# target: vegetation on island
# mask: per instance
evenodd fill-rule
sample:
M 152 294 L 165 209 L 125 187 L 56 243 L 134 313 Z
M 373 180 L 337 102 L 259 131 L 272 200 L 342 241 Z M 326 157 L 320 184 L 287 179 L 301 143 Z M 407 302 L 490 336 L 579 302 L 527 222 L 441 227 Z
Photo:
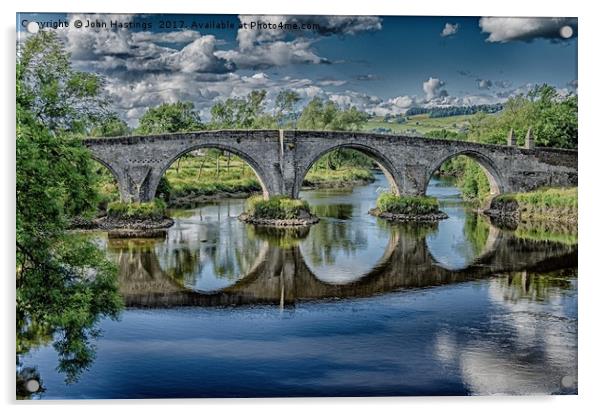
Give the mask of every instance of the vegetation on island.
M 109 203 L 107 209 L 107 216 L 112 218 L 126 220 L 145 220 L 162 219 L 165 215 L 166 209 L 166 205 L 164 201 L 156 197 L 152 202 L 127 202 L 117 201 Z
M 396 195 L 392 193 L 387 192 L 379 195 L 377 202 L 377 207 L 380 212 L 385 212 L 393 214 L 412 215 L 421 215 L 434 214 L 439 212 L 439 204 L 436 198 L 428 196 L 411 196 L 407 195 L 403 196 Z
M 245 203 L 245 213 L 252 217 L 256 218 L 274 220 L 290 220 L 310 217 L 311 213 L 309 205 L 306 200 L 298 199 L 294 199 L 283 196 L 273 196 L 268 199 L 264 199 L 263 196 L 257 195 L 247 199 Z

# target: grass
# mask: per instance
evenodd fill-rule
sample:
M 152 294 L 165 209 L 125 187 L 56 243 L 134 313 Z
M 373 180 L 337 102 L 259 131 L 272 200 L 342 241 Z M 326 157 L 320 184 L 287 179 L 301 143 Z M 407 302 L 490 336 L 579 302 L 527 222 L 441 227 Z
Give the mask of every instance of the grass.
M 390 129 L 392 133 L 418 135 L 424 135 L 428 132 L 445 129 L 450 131 L 459 132 L 468 128 L 469 120 L 475 115 L 462 115 L 437 118 L 430 118 L 428 114 L 421 114 L 419 115 L 409 116 L 405 123 L 397 123 L 393 120 L 392 122 L 386 122 L 383 117 L 372 117 L 364 126 L 364 131 L 372 131 L 377 128 Z
M 563 221 L 577 220 L 578 211 L 578 191 L 576 187 L 574 188 L 546 188 L 524 193 L 504 194 L 497 197 L 497 201 L 504 202 L 517 201 L 521 214 L 521 218 L 542 219 L 549 219 Z
M 245 212 L 251 216 L 256 218 L 275 219 L 294 219 L 310 214 L 310 207 L 306 200 L 294 199 L 282 196 L 273 196 L 266 200 L 260 194 L 247 199 L 245 206 Z
M 426 215 L 439 212 L 439 205 L 436 198 L 428 196 L 398 196 L 391 193 L 382 193 L 377 200 L 377 208 L 382 212 L 386 212 L 395 214 L 414 215 Z
M 345 186 L 355 184 L 359 182 L 364 183 L 373 182 L 375 179 L 371 170 L 366 168 L 349 166 L 342 166 L 336 170 L 312 168 L 305 177 L 303 184 L 307 186 L 317 187 L 324 186 Z
M 151 202 L 145 202 L 141 203 L 137 202 L 125 202 L 117 201 L 109 203 L 107 209 L 107 215 L 110 217 L 120 219 L 158 219 L 165 216 L 166 204 L 160 199 L 156 199 Z

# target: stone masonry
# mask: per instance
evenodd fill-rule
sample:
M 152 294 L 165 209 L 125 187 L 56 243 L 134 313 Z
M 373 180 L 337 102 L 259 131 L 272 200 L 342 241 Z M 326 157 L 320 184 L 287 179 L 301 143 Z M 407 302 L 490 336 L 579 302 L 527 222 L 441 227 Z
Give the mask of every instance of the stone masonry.
M 380 165 L 388 179 L 394 192 L 399 194 L 424 195 L 429 179 L 444 161 L 459 155 L 466 155 L 477 161 L 485 170 L 491 183 L 492 193 L 523 192 L 546 186 L 578 186 L 578 151 L 546 148 L 533 148 L 529 139 L 529 149 L 510 145 L 490 145 L 471 142 L 357 132 L 265 130 L 232 131 L 219 130 L 143 136 L 86 139 L 85 143 L 96 160 L 104 165 L 112 172 L 118 184 L 122 201 L 148 201 L 154 198 L 160 178 L 174 161 L 190 151 L 205 148 L 216 148 L 231 152 L 245 160 L 258 176 L 265 196 L 281 194 L 297 198 L 304 178 L 313 163 L 326 153 L 337 148 L 352 148 L 367 154 Z

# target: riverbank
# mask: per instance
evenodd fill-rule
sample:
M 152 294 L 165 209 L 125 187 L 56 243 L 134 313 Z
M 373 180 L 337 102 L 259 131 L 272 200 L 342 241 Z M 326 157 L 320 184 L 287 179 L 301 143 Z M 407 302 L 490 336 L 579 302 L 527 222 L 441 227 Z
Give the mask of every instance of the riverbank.
M 524 193 L 506 194 L 498 196 L 492 200 L 490 207 L 484 211 L 487 215 L 500 222 L 509 221 L 542 221 L 557 222 L 569 224 L 577 224 L 578 220 L 578 188 L 547 188 Z

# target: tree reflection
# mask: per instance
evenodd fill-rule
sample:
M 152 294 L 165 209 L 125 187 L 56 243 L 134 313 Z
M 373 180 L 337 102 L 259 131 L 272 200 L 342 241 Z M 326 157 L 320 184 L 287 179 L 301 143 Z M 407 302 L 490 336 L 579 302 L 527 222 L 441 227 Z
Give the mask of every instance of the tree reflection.
M 97 324 L 104 317 L 116 319 L 123 305 L 122 300 L 118 293 L 115 267 L 101 258 L 102 253 L 82 236 L 68 236 L 61 247 L 71 254 L 76 254 L 84 272 L 74 271 L 70 268 L 64 268 L 61 277 L 50 276 L 46 274 L 56 274 L 60 272 L 33 272 L 25 279 L 17 277 L 16 336 L 18 397 L 31 397 L 43 390 L 37 373 L 30 367 L 24 365 L 22 357 L 34 349 L 52 343 L 58 357 L 57 370 L 64 374 L 66 383 L 72 383 L 78 380 L 82 372 L 91 365 L 95 357 L 94 341 L 100 333 Z M 32 377 L 41 385 L 37 391 L 32 392 L 23 387 Z M 95 271 L 85 263 L 101 263 Z

